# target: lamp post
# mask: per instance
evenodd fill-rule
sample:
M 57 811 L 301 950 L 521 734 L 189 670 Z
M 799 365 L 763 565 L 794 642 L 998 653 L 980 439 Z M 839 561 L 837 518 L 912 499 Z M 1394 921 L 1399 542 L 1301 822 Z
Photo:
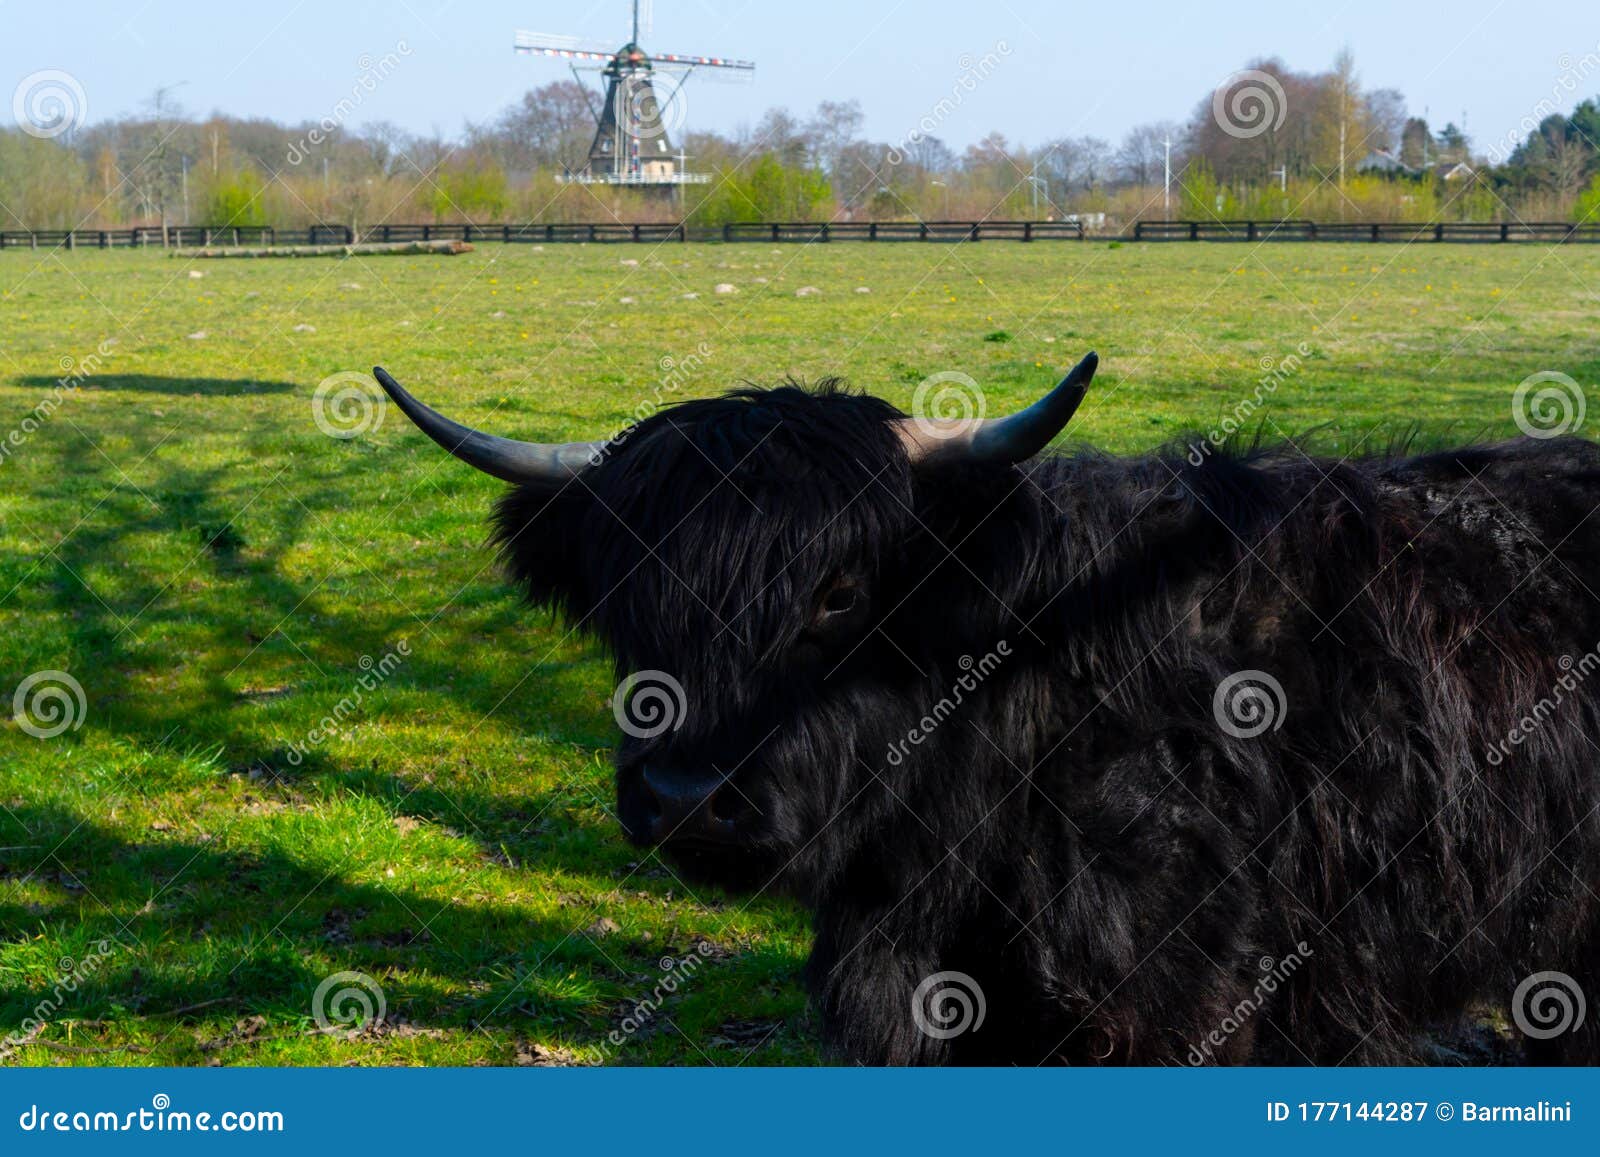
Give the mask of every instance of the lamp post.
M 1037 176 L 1037 168 L 1038 162 L 1035 162 L 1027 178 L 1032 187 L 1032 206 L 1034 218 L 1038 218 L 1039 189 L 1042 184 L 1045 189 L 1045 198 L 1048 205 L 1049 200 L 1048 181 Z
M 949 187 L 946 182 L 938 180 L 932 180 L 929 184 L 933 187 L 938 187 L 944 189 L 944 219 L 949 220 Z
M 1171 153 L 1171 144 L 1170 135 L 1164 139 L 1164 171 L 1163 204 L 1164 219 L 1170 220 Z

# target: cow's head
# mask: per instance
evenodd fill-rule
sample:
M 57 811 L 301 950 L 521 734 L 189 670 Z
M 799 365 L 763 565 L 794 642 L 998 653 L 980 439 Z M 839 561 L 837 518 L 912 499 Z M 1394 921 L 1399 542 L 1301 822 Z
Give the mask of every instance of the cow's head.
M 810 891 L 823 867 L 804 856 L 823 829 L 867 838 L 883 815 L 885 753 L 924 712 L 927 686 L 942 667 L 958 677 L 975 650 L 993 646 L 1003 614 L 980 571 L 1017 554 L 983 524 L 1025 488 L 1014 467 L 1038 452 L 1063 428 L 1082 399 L 1098 361 L 1092 352 L 1044 398 L 1011 417 L 944 422 L 910 418 L 886 402 L 837 387 L 750 389 L 666 407 L 605 442 L 546 445 L 508 440 L 462 427 L 419 402 L 379 367 L 375 377 L 404 413 L 449 453 L 514 486 L 497 506 L 495 534 L 511 573 L 535 602 L 554 606 L 609 647 L 624 683 L 614 705 L 624 733 L 616 753 L 618 816 L 633 841 L 661 845 L 685 869 L 728 884 L 765 884 L 781 869 L 810 876 L 793 884 Z

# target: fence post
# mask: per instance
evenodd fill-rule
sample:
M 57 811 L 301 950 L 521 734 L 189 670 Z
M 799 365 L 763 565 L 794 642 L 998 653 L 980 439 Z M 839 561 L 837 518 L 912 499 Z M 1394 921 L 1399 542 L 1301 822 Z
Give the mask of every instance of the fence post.
M 1510 227 L 1509 222 L 1502 222 L 1500 228 L 1500 239 L 1503 243 L 1509 241 L 1509 237 Z
M 1258 226 L 1256 221 L 1252 220 L 1247 222 L 1247 241 L 1253 241 L 1257 239 Z
M 1192 241 L 1199 241 L 1199 222 L 1191 222 L 1189 226 L 1190 235 L 1189 239 Z
M 929 229 L 926 222 L 921 222 L 919 229 L 919 240 L 924 241 L 928 240 L 929 234 Z

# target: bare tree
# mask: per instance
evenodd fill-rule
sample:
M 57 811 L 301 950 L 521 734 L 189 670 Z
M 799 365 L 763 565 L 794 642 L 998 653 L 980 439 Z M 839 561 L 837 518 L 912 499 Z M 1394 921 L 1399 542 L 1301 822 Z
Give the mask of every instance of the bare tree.
M 585 164 L 595 129 L 594 107 L 589 92 L 575 80 L 554 81 L 526 93 L 520 101 L 504 110 L 489 129 L 481 131 L 471 143 L 484 145 L 507 169 L 527 171 L 544 168 L 578 169 Z
M 1392 152 L 1401 145 L 1404 133 L 1409 122 L 1405 97 L 1398 89 L 1387 88 L 1370 91 L 1364 95 L 1364 117 L 1366 129 L 1366 146 L 1368 150 L 1379 149 Z
M 848 149 L 859 140 L 865 117 L 858 100 L 844 102 L 822 101 L 805 128 L 813 156 L 837 182 L 841 178 L 840 164 Z
M 1173 122 L 1156 122 L 1135 127 L 1126 134 L 1114 157 L 1114 171 L 1117 181 L 1136 186 L 1145 186 L 1159 183 L 1163 177 L 1168 141 L 1181 153 L 1182 131 Z

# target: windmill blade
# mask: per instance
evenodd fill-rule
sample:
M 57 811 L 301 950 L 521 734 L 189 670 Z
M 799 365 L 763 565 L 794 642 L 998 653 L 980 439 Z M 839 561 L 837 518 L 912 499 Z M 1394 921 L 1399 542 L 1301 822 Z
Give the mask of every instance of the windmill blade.
M 513 50 L 520 55 L 537 55 L 572 60 L 607 62 L 613 58 L 613 53 L 537 47 L 517 45 Z
M 653 53 L 649 55 L 652 62 L 693 67 L 710 67 L 744 71 L 753 71 L 756 66 L 753 62 L 688 54 Z
M 515 34 L 514 49 L 518 54 L 550 56 L 565 59 L 609 61 L 616 54 L 593 42 L 584 42 L 574 37 L 562 36 L 518 30 Z

